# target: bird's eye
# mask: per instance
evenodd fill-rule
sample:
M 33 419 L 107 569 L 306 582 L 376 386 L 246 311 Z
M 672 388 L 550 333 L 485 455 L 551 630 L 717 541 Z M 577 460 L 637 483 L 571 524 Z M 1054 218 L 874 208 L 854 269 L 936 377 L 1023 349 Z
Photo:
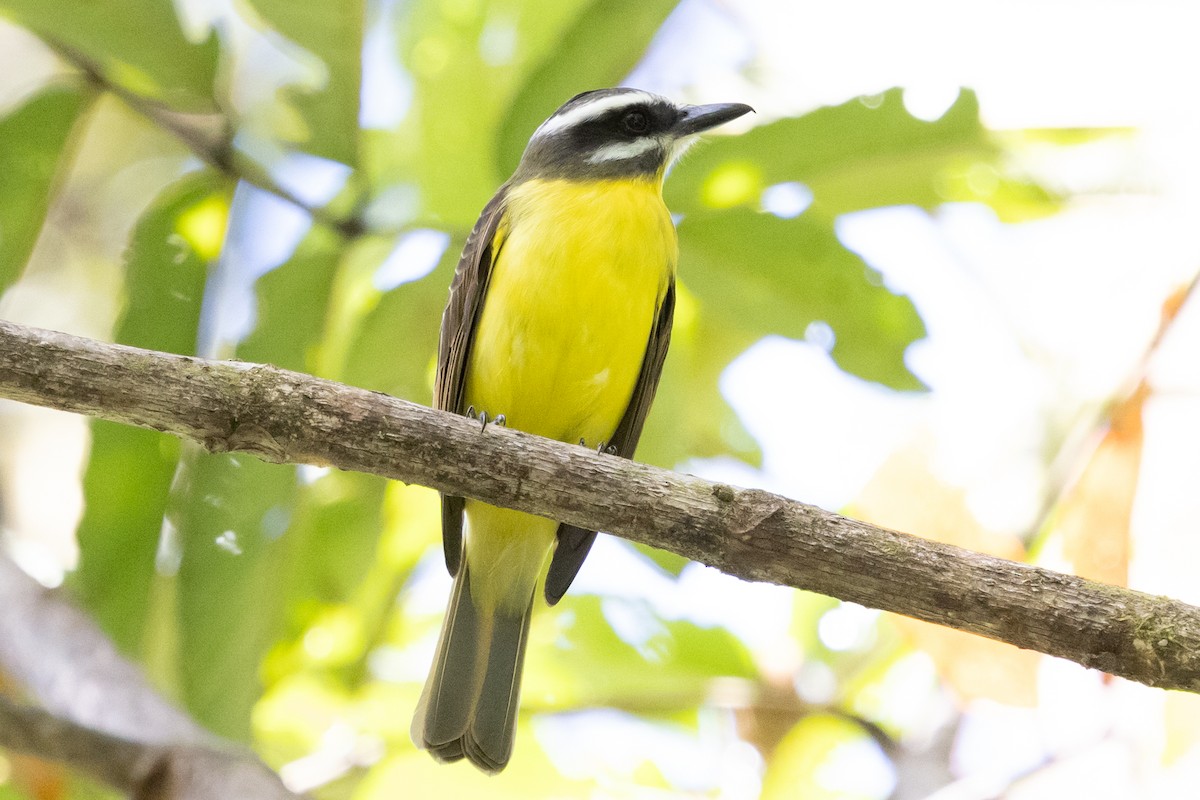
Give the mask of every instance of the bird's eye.
M 637 111 L 628 112 L 623 118 L 621 123 L 628 132 L 636 134 L 645 133 L 649 126 L 649 121 L 647 117 L 644 113 Z

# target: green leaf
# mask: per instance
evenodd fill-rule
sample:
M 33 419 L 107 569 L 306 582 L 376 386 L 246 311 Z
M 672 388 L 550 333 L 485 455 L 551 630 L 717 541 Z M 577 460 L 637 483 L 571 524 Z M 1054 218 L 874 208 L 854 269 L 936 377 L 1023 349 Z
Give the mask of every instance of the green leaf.
M 264 658 L 275 646 L 299 633 L 324 604 L 342 603 L 353 593 L 373 558 L 385 481 L 372 476 L 347 473 L 303 473 L 293 467 L 265 464 L 249 457 L 195 453 L 183 471 L 171 516 L 182 543 L 177 595 L 184 696 L 192 712 L 213 730 L 241 740 L 250 737 L 250 713 L 262 690 L 261 677 Z M 258 303 L 256 327 L 235 352 L 238 358 L 312 372 L 329 334 L 325 328 L 338 302 L 336 289 L 346 256 L 341 239 L 319 226 L 313 228 L 286 263 L 262 277 L 255 286 Z
M 913 117 L 905 108 L 901 89 L 891 89 L 880 95 L 820 109 L 800 117 L 777 120 L 735 137 L 715 137 L 687 158 L 669 181 L 665 192 L 672 210 L 683 213 L 740 206 L 759 207 L 764 189 L 783 182 L 802 182 L 813 194 L 813 206 L 829 217 L 861 209 L 909 204 L 929 209 L 950 200 L 1003 203 L 1008 196 L 998 190 L 1025 185 L 1019 200 L 1027 205 L 1038 201 L 1051 208 L 1056 201 L 1046 190 L 1034 190 L 1030 183 L 973 180 L 971 173 L 981 166 L 998 171 L 1002 150 L 982 124 L 975 92 L 962 90 L 954 104 L 937 120 L 930 122 Z
M 450 282 L 458 259 L 459 247 L 457 243 L 448 247 L 437 268 L 421 279 L 403 284 L 385 293 L 362 322 L 346 365 L 345 379 L 347 383 L 427 405 L 431 403 L 433 366 L 439 334 L 441 315 L 446 303 Z
M 536 617 L 529 647 L 524 696 L 534 707 L 560 709 L 594 706 L 615 706 L 645 713 L 668 714 L 695 707 L 705 699 L 714 679 L 730 677 L 754 679 L 758 676 L 751 654 L 739 639 L 723 627 L 702 627 L 684 620 L 666 620 L 657 616 L 644 602 L 594 596 L 567 596 L 553 611 Z M 633 643 L 619 636 L 613 623 L 621 626 Z
M 264 652 L 280 634 L 286 619 L 286 563 L 290 542 L 286 534 L 295 514 L 295 467 L 268 464 L 244 455 L 211 455 L 194 451 L 181 470 L 181 491 L 172 497 L 169 517 L 177 533 L 180 561 L 176 590 L 182 691 L 187 707 L 197 720 L 218 734 L 246 742 L 250 733 L 249 711 L 261 692 L 258 671 Z
M 554 798 L 558 800 L 586 800 L 600 796 L 593 782 L 582 778 L 563 774 L 540 746 L 535 726 L 519 720 L 513 757 L 500 780 L 474 769 L 449 769 L 423 753 L 412 750 L 390 751 L 388 756 L 371 767 L 353 794 L 354 800 L 394 800 L 404 788 L 403 793 L 436 798 L 486 798 L 490 800 L 527 800 L 531 798 Z M 406 791 L 410 787 L 419 787 L 419 791 Z
M 351 473 L 330 473 L 312 482 L 300 482 L 295 467 L 268 464 L 243 456 L 197 454 L 184 474 L 189 489 L 177 497 L 173 519 L 180 535 L 182 558 L 178 580 L 178 602 L 184 694 L 190 711 L 216 732 L 245 741 L 250 736 L 250 712 L 262 692 L 263 660 L 271 649 L 302 631 L 323 605 L 341 602 L 354 594 L 374 555 L 385 481 L 373 476 Z
M 497 159 L 503 173 L 515 169 L 529 137 L 536 127 L 564 102 L 579 92 L 616 85 L 631 71 L 643 55 L 653 36 L 678 4 L 678 0 L 593 0 L 560 35 L 556 45 L 527 77 L 512 102 L 500 130 Z
M 882 288 L 878 274 L 839 242 L 830 224 L 812 211 L 791 220 L 736 207 L 725 212 L 689 215 L 679 226 L 683 280 L 702 306 L 701 311 L 758 338 L 769 333 L 802 339 L 810 322 L 825 321 L 837 336 L 831 355 L 845 371 L 897 389 L 919 389 L 924 385 L 904 366 L 903 355 L 907 346 L 924 335 L 924 327 L 910 300 Z
M 180 444 L 175 437 L 152 431 L 95 420 L 92 425 L 91 453 L 84 481 L 85 513 L 79 528 L 80 564 L 72 580 L 74 590 L 108 634 L 126 651 L 137 652 L 143 644 L 157 548 L 169 490 L 179 456 Z M 137 224 L 126 259 L 125 306 L 113 336 L 121 344 L 186 354 L 194 352 L 201 304 L 207 272 L 211 227 L 222 227 L 228 200 L 220 181 L 208 172 L 187 177 L 168 188 Z
M 670 347 L 657 393 L 635 456 L 637 460 L 673 469 L 687 459 L 728 455 L 756 464 L 761 456 L 758 445 L 719 392 L 719 378 L 729 363 L 758 339 L 761 333 L 744 329 L 740 321 L 731 323 L 720 315 L 708 313 L 690 291 L 687 282 L 678 285 L 675 320 Z M 680 274 L 689 275 L 693 268 L 685 249 Z
M 324 226 L 314 226 L 285 263 L 264 275 L 256 283 L 256 321 L 254 329 L 237 348 L 237 357 L 246 361 L 263 362 L 294 370 L 315 372 L 316 351 L 321 339 L 330 305 L 333 285 L 337 274 L 342 246 L 341 240 Z
M 254 7 L 272 27 L 321 61 L 324 67 L 324 86 L 314 91 L 288 90 L 299 95 L 294 99 L 307 128 L 297 142 L 306 152 L 352 166 L 358 163 L 359 112 L 361 81 L 361 51 L 364 34 L 364 3 L 360 0 L 334 0 L 330 2 L 295 3 L 290 0 L 250 0 Z
M 192 451 L 182 468 L 169 515 L 179 538 L 182 558 L 175 589 L 183 698 L 194 715 L 215 732 L 245 741 L 250 735 L 250 711 L 261 692 L 260 666 L 267 651 L 289 630 L 288 603 L 296 597 L 298 553 L 306 551 L 299 525 L 301 503 L 296 467 L 266 464 L 246 456 L 208 454 Z M 310 371 L 321 336 L 340 254 L 340 240 L 324 228 L 316 225 L 302 241 L 289 260 L 256 282 L 257 315 L 254 329 L 235 351 L 239 359 Z
M 49 203 L 55 177 L 73 125 L 84 106 L 84 95 L 79 89 L 53 88 L 38 95 L 0 122 L 0 223 L 0 293 L 21 275 L 42 226 Z
M 627 543 L 643 557 L 667 576 L 677 579 L 688 564 L 692 563 L 690 559 L 671 552 L 639 543 Z
M 595 88 L 594 81 L 617 81 L 649 43 L 657 28 L 652 17 L 666 14 L 662 0 L 639 4 L 625 0 L 499 0 L 489 3 L 446 3 L 439 0 L 424 0 L 408 5 L 398 19 L 402 60 L 413 81 L 413 101 L 403 123 L 396 132 L 365 132 L 364 161 L 370 170 L 370 185 L 402 186 L 416 198 L 420 213 L 441 221 L 449 232 L 467 234 L 482 207 L 508 174 L 512 156 L 502 157 L 496 146 L 502 130 L 519 141 L 508 150 L 520 147 L 539 121 L 578 88 Z M 602 31 L 620 30 L 616 37 L 588 39 L 584 23 L 603 26 Z M 575 48 L 591 44 L 576 57 L 558 58 L 566 40 Z M 542 94 L 537 85 L 553 68 L 559 70 Z M 516 102 L 522 104 L 523 121 L 508 115 Z
M 7 15 L 43 38 L 53 47 L 73 51 L 98 65 L 107 78 L 140 95 L 160 101 L 178 110 L 213 111 L 213 86 L 217 70 L 218 46 L 215 34 L 210 34 L 204 42 L 194 43 L 184 37 L 172 0 L 90 0 L 86 2 L 48 2 L 44 0 L 0 0 L 0 15 Z
M 838 749 L 876 745 L 861 725 L 847 718 L 822 712 L 804 717 L 786 734 L 772 753 L 763 780 L 761 797 L 765 800 L 778 800 L 801 797 L 813 800 L 870 800 L 880 795 L 863 787 L 860 780 L 846 770 L 825 769 L 838 755 Z

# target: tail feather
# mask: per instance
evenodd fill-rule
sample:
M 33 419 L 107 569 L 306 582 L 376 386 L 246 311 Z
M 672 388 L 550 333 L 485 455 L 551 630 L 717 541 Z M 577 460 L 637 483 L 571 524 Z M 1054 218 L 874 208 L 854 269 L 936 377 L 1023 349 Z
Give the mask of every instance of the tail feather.
M 498 771 L 506 765 L 512 752 L 527 637 L 533 602 L 532 592 L 523 614 L 515 614 L 499 611 L 496 615 L 483 683 L 470 730 L 465 746 L 472 761 L 487 771 Z
M 412 722 L 411 736 L 418 747 L 426 748 L 439 761 L 455 761 L 465 757 L 482 770 L 493 774 L 503 769 L 511 756 L 519 701 L 520 682 L 533 599 L 532 591 L 523 613 L 514 614 L 502 609 L 487 613 L 479 608 L 470 590 L 470 566 L 464 561 L 456 578 L 431 672 Z

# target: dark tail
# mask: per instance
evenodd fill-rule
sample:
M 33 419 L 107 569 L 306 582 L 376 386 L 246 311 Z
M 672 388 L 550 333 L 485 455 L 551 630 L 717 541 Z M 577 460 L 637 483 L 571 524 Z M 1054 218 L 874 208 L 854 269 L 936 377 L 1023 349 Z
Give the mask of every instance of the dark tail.
M 471 592 L 468 563 L 464 560 L 459 569 L 437 647 L 435 658 L 411 726 L 411 736 L 418 747 L 427 749 L 437 760 L 448 762 L 466 758 L 487 773 L 497 773 L 505 767 L 512 753 L 524 655 L 533 601 L 532 591 L 523 613 L 479 608 Z

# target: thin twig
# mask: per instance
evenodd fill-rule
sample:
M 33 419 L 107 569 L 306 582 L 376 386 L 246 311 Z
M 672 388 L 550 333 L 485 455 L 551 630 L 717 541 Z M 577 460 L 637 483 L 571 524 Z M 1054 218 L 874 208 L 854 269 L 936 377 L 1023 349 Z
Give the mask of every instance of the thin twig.
M 1033 552 L 1042 543 L 1041 539 L 1053 531 L 1049 524 L 1053 515 L 1102 441 L 1103 436 L 1123 407 L 1130 402 L 1142 403 L 1148 390 L 1146 383 L 1150 364 L 1185 306 L 1200 296 L 1200 269 L 1187 284 L 1179 288 L 1164 302 L 1159 324 L 1153 337 L 1114 393 L 1111 400 L 1076 422 L 1051 461 L 1046 489 L 1028 537 Z
M 130 108 L 173 136 L 205 163 L 233 180 L 242 181 L 279 197 L 343 236 L 352 239 L 362 234 L 365 226 L 358 216 L 343 217 L 305 201 L 274 179 L 262 165 L 244 155 L 233 145 L 233 126 L 225 113 L 189 114 L 171 109 L 134 92 L 107 77 L 101 66 L 87 56 L 63 42 L 43 34 L 42 39 L 57 54 L 76 68 L 98 89 L 117 97 Z

